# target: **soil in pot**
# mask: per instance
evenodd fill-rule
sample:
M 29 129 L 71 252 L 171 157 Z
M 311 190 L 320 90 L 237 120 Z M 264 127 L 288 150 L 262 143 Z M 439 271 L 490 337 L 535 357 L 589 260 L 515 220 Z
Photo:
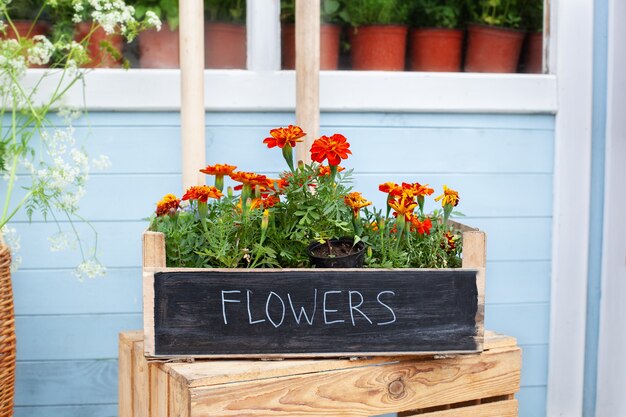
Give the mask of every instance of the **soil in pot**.
M 107 34 L 102 27 L 98 27 L 93 33 L 86 48 L 91 61 L 82 66 L 88 68 L 117 68 L 121 67 L 122 58 L 122 50 L 124 42 L 122 36 L 117 34 Z M 89 33 L 92 27 L 92 22 L 81 22 L 75 25 L 74 39 L 78 42 L 82 41 Z M 113 57 L 111 53 L 101 46 L 101 43 L 107 41 L 116 52 L 120 58 Z
M 143 68 L 180 68 L 179 51 L 179 29 L 171 30 L 168 24 L 164 23 L 160 31 L 152 29 L 139 33 L 139 42 L 140 66 Z
M 461 70 L 462 51 L 463 41 L 463 31 L 459 29 L 421 28 L 411 30 L 409 55 L 410 59 L 410 69 L 414 71 L 453 72 L 457 72 Z
M 490 26 L 476 25 L 470 25 L 468 29 L 468 36 L 467 49 L 464 68 L 465 72 L 515 73 L 517 70 L 522 44 L 525 36 L 525 32 L 517 30 Z
M 245 69 L 247 56 L 246 45 L 246 28 L 244 25 L 215 22 L 208 22 L 205 26 L 205 67 L 216 69 Z
M 522 55 L 522 71 L 525 73 L 543 73 L 543 32 L 532 32 L 527 35 Z
M 337 70 L 339 65 L 340 40 L 341 28 L 339 25 L 331 24 L 322 24 L 320 27 L 320 70 Z M 282 69 L 295 69 L 295 24 L 282 24 L 281 31 Z
M 374 25 L 370 26 L 364 26 L 350 30 L 351 60 L 353 70 L 379 70 L 402 71 L 405 69 L 405 58 L 406 42 L 408 27 L 401 25 Z
M 355 246 L 353 238 L 345 237 L 347 238 L 333 239 L 323 243 L 313 242 L 308 248 L 308 252 L 312 265 L 319 268 L 359 268 L 363 266 L 365 247 L 364 242 L 358 242 Z

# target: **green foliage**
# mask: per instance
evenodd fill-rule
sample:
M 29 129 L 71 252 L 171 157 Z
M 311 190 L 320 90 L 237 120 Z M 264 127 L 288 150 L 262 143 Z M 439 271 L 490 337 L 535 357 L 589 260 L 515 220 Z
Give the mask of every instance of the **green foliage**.
M 16 20 L 37 20 L 42 8 L 42 2 L 35 0 L 13 0 L 8 4 L 7 9 L 8 12 L 11 17 Z
M 409 18 L 411 1 L 406 0 L 349 0 L 346 4 L 345 10 L 340 13 L 342 19 L 354 27 L 357 27 L 365 25 L 404 24 L 408 22 Z
M 139 19 L 143 19 L 146 15 L 146 11 L 152 11 L 162 20 L 167 22 L 171 30 L 175 30 L 179 25 L 179 0 L 133 0 L 126 2 L 129 4 L 134 6 L 136 11 L 135 16 Z
M 524 25 L 526 29 L 532 32 L 539 32 L 543 30 L 543 26 L 544 12 L 543 8 L 544 6 L 544 0 L 527 0 L 524 4 L 523 11 L 523 19 Z
M 418 27 L 431 27 L 457 29 L 463 24 L 464 0 L 415 0 L 412 16 L 412 23 Z
M 472 21 L 476 23 L 495 26 L 511 28 L 520 28 L 522 21 L 522 3 L 527 0 L 467 0 L 467 5 Z
M 209 21 L 215 21 L 235 23 L 244 23 L 246 19 L 246 0 L 204 0 L 205 9 L 205 13 Z

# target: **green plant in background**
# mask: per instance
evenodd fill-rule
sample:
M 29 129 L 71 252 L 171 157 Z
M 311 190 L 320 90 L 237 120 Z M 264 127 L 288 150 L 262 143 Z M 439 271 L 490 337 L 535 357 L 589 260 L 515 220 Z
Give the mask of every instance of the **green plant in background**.
M 162 21 L 166 21 L 172 31 L 179 27 L 179 0 L 129 0 L 128 3 L 134 6 L 136 18 L 143 19 L 148 11 L 155 13 Z
M 322 0 L 320 5 L 321 17 L 322 22 L 327 23 L 342 23 L 341 14 L 345 5 L 343 0 Z M 295 0 L 281 0 L 281 10 L 280 19 L 282 23 L 295 23 Z
M 7 11 L 13 20 L 37 20 L 39 13 L 41 10 L 41 2 L 36 0 L 13 0 L 6 5 Z
M 467 0 L 467 5 L 470 16 L 473 22 L 487 25 L 519 29 L 522 23 L 522 9 L 521 4 L 527 0 Z
M 49 239 L 53 251 L 78 246 L 83 258 L 75 272 L 78 277 L 91 277 L 102 274 L 104 270 L 97 257 L 97 238 L 93 250 L 87 250 L 79 236 L 75 223 L 84 221 L 79 212 L 79 202 L 84 195 L 90 168 L 104 167 L 107 163 L 107 157 L 90 159 L 84 150 L 76 144 L 72 122 L 81 113 L 74 110 L 60 109 L 57 114 L 65 122 L 64 127 L 51 115 L 61 104 L 65 95 L 76 85 L 84 84 L 85 71 L 79 68 L 90 60 L 86 48 L 92 35 L 100 28 L 109 33 L 119 33 L 131 41 L 141 30 L 161 23 L 153 14 L 147 13 L 145 20 L 136 21 L 133 8 L 118 0 L 41 0 L 34 12 L 36 17 L 48 12 L 57 12 L 72 15 L 72 20 L 77 23 L 86 17 L 92 22 L 90 32 L 78 43 L 71 38 L 53 42 L 46 36 L 7 38 L 8 28 L 15 29 L 10 0 L 0 0 L 0 130 L 0 176 L 5 180 L 0 208 L 0 228 L 3 234 L 15 235 L 8 223 L 23 211 L 29 219 L 37 212 L 45 219 L 54 219 L 59 231 Z M 34 65 L 50 65 L 54 54 L 59 57 L 50 70 L 27 77 L 27 67 Z
M 246 0 L 204 0 L 205 8 L 205 13 L 209 21 L 215 21 L 231 23 L 245 23 L 246 17 Z
M 523 24 L 529 32 L 542 32 L 544 23 L 544 0 L 528 0 L 524 3 L 523 10 Z
M 411 2 L 407 0 L 350 0 L 346 2 L 346 7 L 340 14 L 341 18 L 346 22 L 354 27 L 367 25 L 404 24 L 408 23 L 411 6 Z
M 412 18 L 412 25 L 419 27 L 430 27 L 455 29 L 460 27 L 463 22 L 464 4 L 465 0 L 415 0 L 413 7 Z

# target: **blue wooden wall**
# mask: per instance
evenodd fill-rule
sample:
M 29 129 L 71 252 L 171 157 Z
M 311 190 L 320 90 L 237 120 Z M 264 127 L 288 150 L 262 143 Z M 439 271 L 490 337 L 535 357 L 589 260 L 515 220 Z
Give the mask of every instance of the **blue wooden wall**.
M 50 253 L 46 238 L 55 228 L 36 219 L 30 226 L 22 215 L 13 225 L 22 233 L 23 268 L 14 276 L 18 336 L 17 417 L 101 417 L 117 415 L 117 332 L 141 328 L 140 235 L 155 204 L 165 192 L 181 193 L 180 119 L 176 113 L 99 113 L 80 121 L 77 133 L 91 154 L 107 153 L 113 164 L 107 172 L 93 175 L 82 207 L 84 216 L 91 219 L 101 236 L 101 258 L 110 270 L 107 277 L 79 282 L 70 274 L 78 259 L 77 253 Z M 488 233 L 488 248 L 486 328 L 516 336 L 523 349 L 522 389 L 519 395 L 521 417 L 539 417 L 545 414 L 548 355 L 554 118 L 546 115 L 366 114 L 339 113 L 322 115 L 322 134 L 343 133 L 351 141 L 353 154 L 345 165 L 355 169 L 355 187 L 382 207 L 385 197 L 376 188 L 383 181 L 416 181 L 427 183 L 439 190 L 444 183 L 460 191 L 460 210 L 468 216 L 462 222 L 480 227 Z M 294 122 L 292 113 L 214 113 L 207 116 L 207 159 L 209 163 L 231 163 L 245 170 L 272 173 L 283 168 L 279 151 L 268 150 L 261 142 L 271 128 Z

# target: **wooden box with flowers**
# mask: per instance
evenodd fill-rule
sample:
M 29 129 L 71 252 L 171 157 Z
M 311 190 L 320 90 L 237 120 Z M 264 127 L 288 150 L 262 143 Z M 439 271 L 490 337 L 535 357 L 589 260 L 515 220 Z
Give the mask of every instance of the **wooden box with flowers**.
M 385 210 L 370 209 L 371 203 L 350 187 L 351 171 L 339 165 L 352 153 L 344 135 L 323 136 L 314 141 L 310 149 L 312 164 L 293 163 L 293 149 L 306 134 L 297 126 L 273 129 L 263 143 L 280 149 L 289 168 L 277 178 L 237 170 L 235 166 L 220 164 L 204 168 L 200 171 L 214 177 L 214 186 L 191 186 L 180 199 L 168 193 L 158 204 L 148 231 L 143 235 L 144 349 L 148 357 L 321 357 L 482 352 L 484 331 L 485 233 L 450 220 L 459 201 L 458 193 L 444 185 L 443 194 L 435 198 L 442 208 L 425 213 L 425 201 L 435 190 L 417 182 L 397 184 L 386 181 L 378 188 L 388 196 Z M 225 189 L 225 176 L 239 185 Z

